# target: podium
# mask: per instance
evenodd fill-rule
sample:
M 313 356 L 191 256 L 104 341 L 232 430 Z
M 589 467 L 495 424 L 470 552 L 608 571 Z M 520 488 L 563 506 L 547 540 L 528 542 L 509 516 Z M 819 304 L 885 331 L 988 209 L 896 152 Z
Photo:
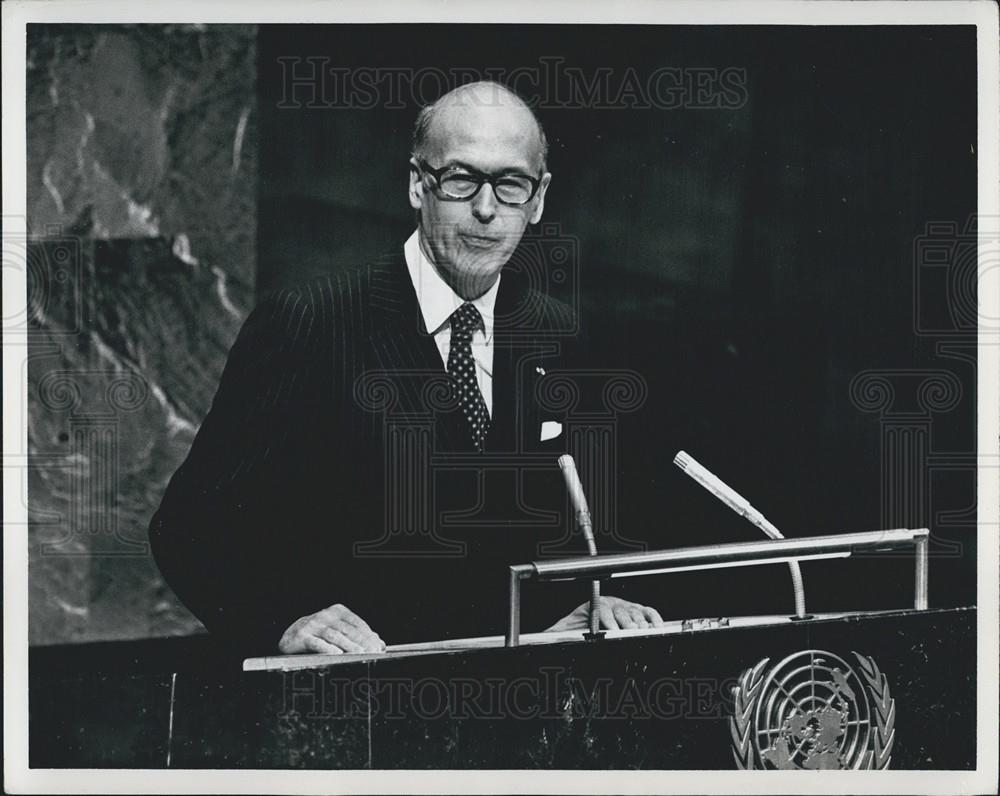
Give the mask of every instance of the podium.
M 976 762 L 976 608 L 917 608 L 886 611 L 677 620 L 655 629 L 614 631 L 587 641 L 582 631 L 524 636 L 509 626 L 506 635 L 393 648 L 384 654 L 276 656 L 241 661 L 228 656 L 207 637 L 33 649 L 30 660 L 29 760 L 32 767 L 356 769 L 640 769 L 833 768 L 974 769 Z M 587 579 L 608 573 L 592 558 L 586 565 L 548 565 L 547 574 Z M 763 541 L 735 556 L 782 560 L 788 551 Z M 926 556 L 918 556 L 916 604 L 926 599 Z

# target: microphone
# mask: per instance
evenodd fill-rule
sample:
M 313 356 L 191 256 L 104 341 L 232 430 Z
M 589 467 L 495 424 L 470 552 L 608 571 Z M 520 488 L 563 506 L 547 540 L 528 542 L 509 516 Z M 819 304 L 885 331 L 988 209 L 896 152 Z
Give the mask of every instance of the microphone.
M 558 464 L 563 476 L 575 514 L 577 525 L 583 534 L 591 556 L 598 556 L 589 508 L 573 457 L 569 453 L 559 457 Z M 595 579 L 591 584 L 591 597 L 589 611 L 589 633 L 584 636 L 592 641 L 603 637 L 604 633 L 599 631 L 599 622 L 598 609 L 600 594 L 600 581 Z
M 577 524 L 583 534 L 591 556 L 597 556 L 596 543 L 593 533 L 591 516 L 581 481 L 578 474 L 574 459 L 569 453 L 558 458 L 558 464 L 563 475 L 575 513 Z
M 751 505 L 749 501 L 704 467 L 684 451 L 680 451 L 675 455 L 673 463 L 732 510 L 752 523 L 772 539 L 783 539 L 781 532 L 756 509 Z M 797 618 L 806 618 L 804 588 L 798 561 L 788 561 L 792 578 Z
M 684 451 L 679 451 L 673 461 L 683 471 L 732 510 L 758 527 L 768 536 L 773 539 L 780 539 L 784 538 L 778 529 L 770 522 L 742 496 L 703 466 Z

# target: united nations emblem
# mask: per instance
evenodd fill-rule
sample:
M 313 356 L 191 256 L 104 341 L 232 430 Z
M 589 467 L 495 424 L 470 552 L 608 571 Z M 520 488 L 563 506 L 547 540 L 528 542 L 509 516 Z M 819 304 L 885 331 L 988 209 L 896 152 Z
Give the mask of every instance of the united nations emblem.
M 735 762 L 740 769 L 888 769 L 894 737 L 895 707 L 886 679 L 872 659 L 855 652 L 860 676 L 841 657 L 822 650 L 807 650 L 790 655 L 768 670 L 766 658 L 742 673 L 733 689 L 734 711 L 730 724 Z

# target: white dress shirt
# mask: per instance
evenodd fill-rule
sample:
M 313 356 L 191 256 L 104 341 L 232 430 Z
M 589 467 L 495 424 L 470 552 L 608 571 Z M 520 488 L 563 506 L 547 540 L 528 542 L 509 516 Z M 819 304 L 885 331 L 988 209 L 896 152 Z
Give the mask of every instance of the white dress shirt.
M 419 242 L 419 229 L 408 238 L 404 246 L 404 254 L 410 278 L 415 290 L 422 316 L 427 329 L 433 336 L 443 363 L 446 369 L 450 350 L 450 316 L 466 301 L 454 292 L 424 255 Z M 493 286 L 484 294 L 471 302 L 478 310 L 483 320 L 483 328 L 474 332 L 471 344 L 477 379 L 487 410 L 492 417 L 492 396 L 494 309 L 500 282 L 499 276 Z

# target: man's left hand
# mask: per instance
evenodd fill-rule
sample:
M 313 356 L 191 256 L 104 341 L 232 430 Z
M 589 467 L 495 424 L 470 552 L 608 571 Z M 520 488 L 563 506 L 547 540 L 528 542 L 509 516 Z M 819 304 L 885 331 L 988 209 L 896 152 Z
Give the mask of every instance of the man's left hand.
M 609 630 L 660 627 L 665 624 L 659 613 L 655 609 L 615 597 L 602 596 L 598 604 L 599 628 Z M 589 629 L 589 615 L 590 603 L 586 602 L 579 606 L 571 613 L 550 627 L 547 632 L 585 629 Z

